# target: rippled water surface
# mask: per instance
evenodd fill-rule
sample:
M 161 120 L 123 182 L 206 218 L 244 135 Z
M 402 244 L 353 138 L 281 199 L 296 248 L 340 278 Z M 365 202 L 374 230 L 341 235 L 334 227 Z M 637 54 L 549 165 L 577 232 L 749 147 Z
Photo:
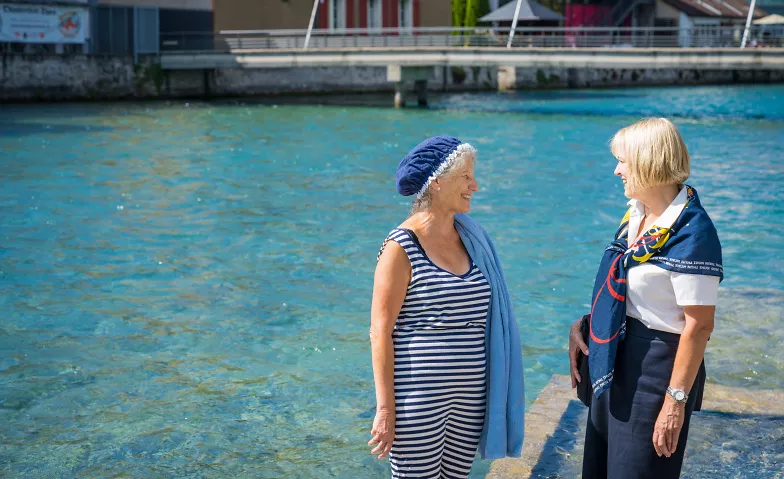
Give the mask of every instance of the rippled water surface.
M 692 154 L 692 183 L 717 226 L 724 247 L 725 279 L 707 360 L 709 381 L 748 388 L 783 388 L 784 276 L 780 231 L 784 210 L 784 88 L 743 86 L 437 96 L 430 110 L 395 111 L 387 108 L 235 103 L 176 103 L 3 106 L 0 116 L 0 477 L 153 477 L 372 478 L 387 475 L 387 464 L 373 460 L 366 448 L 374 405 L 368 336 L 370 298 L 376 251 L 387 232 L 404 220 L 409 204 L 394 191 L 394 169 L 407 150 L 428 135 L 453 134 L 476 145 L 480 153 L 477 173 L 482 191 L 474 197 L 474 213 L 495 239 L 510 285 L 522 335 L 527 397 L 531 402 L 553 373 L 567 374 L 566 328 L 587 306 L 596 265 L 626 205 L 606 142 L 616 130 L 647 114 L 670 116 L 680 128 Z M 479 461 L 472 476 L 481 478 L 489 464 Z
M 738 479 L 780 479 L 784 473 L 784 451 L 781 446 L 784 442 L 784 416 L 780 409 L 762 414 L 743 412 L 730 413 L 705 410 L 694 413 L 691 419 L 686 451 L 680 479 L 702 479 L 715 478 Z M 589 410 L 576 400 L 572 400 L 567 406 L 556 427 L 545 443 L 542 453 L 532 468 L 531 479 L 573 479 L 581 476 L 585 431 Z

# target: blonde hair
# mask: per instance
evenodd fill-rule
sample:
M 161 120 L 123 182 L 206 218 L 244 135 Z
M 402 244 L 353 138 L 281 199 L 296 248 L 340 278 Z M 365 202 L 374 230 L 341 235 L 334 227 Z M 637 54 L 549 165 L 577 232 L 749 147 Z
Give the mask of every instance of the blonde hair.
M 610 148 L 614 156 L 629 163 L 631 177 L 626 179 L 632 192 L 658 186 L 684 183 L 690 175 L 690 158 L 687 147 L 676 127 L 668 120 L 664 118 L 648 118 L 621 129 L 615 134 L 610 143 Z
M 455 172 L 460 170 L 468 164 L 476 165 L 476 149 L 470 148 L 457 155 L 454 161 L 445 168 L 438 178 L 448 178 Z M 420 212 L 428 210 L 430 206 L 432 198 L 432 186 L 428 186 L 422 195 L 413 201 L 410 212 L 410 216 Z

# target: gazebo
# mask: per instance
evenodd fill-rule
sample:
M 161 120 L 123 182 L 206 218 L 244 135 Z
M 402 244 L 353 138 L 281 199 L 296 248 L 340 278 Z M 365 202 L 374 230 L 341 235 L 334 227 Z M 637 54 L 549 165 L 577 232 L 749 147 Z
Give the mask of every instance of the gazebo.
M 518 26 L 557 26 L 557 23 L 565 19 L 562 15 L 535 2 L 527 0 L 523 0 L 520 6 L 520 10 L 517 18 L 518 22 Z M 517 1 L 513 0 L 479 19 L 482 22 L 496 22 L 500 25 L 505 26 L 511 26 L 514 17 Z

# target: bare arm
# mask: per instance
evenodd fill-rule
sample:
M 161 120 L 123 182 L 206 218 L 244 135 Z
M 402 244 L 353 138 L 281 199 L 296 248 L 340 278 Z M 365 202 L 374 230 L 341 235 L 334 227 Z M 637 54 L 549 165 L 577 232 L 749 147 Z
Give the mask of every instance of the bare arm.
M 394 437 L 395 411 L 394 388 L 394 354 L 392 335 L 396 320 L 402 306 L 411 277 L 411 267 L 407 255 L 401 246 L 393 241 L 389 241 L 380 257 L 376 268 L 371 313 L 370 337 L 377 407 L 376 415 L 371 433 L 373 437 L 368 444 L 377 446 L 370 452 L 374 454 L 379 453 L 379 459 L 385 457 L 391 448 Z
M 682 333 L 675 361 L 670 383 L 674 388 L 683 389 L 688 394 L 695 380 L 704 356 L 706 346 L 714 327 L 715 306 L 683 306 L 686 324 Z
M 684 390 L 688 395 L 695 380 L 704 357 L 706 347 L 714 326 L 715 306 L 695 306 L 683 306 L 686 324 L 681 336 L 670 382 L 671 387 Z M 666 394 L 665 401 L 654 428 L 653 441 L 655 449 L 660 456 L 663 454 L 668 457 L 677 449 L 678 440 L 685 416 L 685 404 L 675 402 L 670 396 Z

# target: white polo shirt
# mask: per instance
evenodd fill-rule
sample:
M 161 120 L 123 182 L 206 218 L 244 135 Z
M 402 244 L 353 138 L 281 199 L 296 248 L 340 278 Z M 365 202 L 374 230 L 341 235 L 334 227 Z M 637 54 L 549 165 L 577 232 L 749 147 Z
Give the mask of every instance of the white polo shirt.
M 682 307 L 692 305 L 716 305 L 719 285 L 719 277 L 715 276 L 679 273 L 666 270 L 651 263 L 645 263 L 629 268 L 627 279 L 627 315 L 638 319 L 650 329 L 658 330 L 680 334 L 685 327 L 685 316 Z M 670 228 L 685 206 L 687 199 L 687 190 L 683 187 L 671 204 L 655 222 L 656 226 Z M 645 214 L 645 204 L 636 200 L 632 200 L 627 203 L 632 207 L 629 220 L 629 240 L 630 244 L 636 239 L 634 235 L 638 232 L 642 218 Z

